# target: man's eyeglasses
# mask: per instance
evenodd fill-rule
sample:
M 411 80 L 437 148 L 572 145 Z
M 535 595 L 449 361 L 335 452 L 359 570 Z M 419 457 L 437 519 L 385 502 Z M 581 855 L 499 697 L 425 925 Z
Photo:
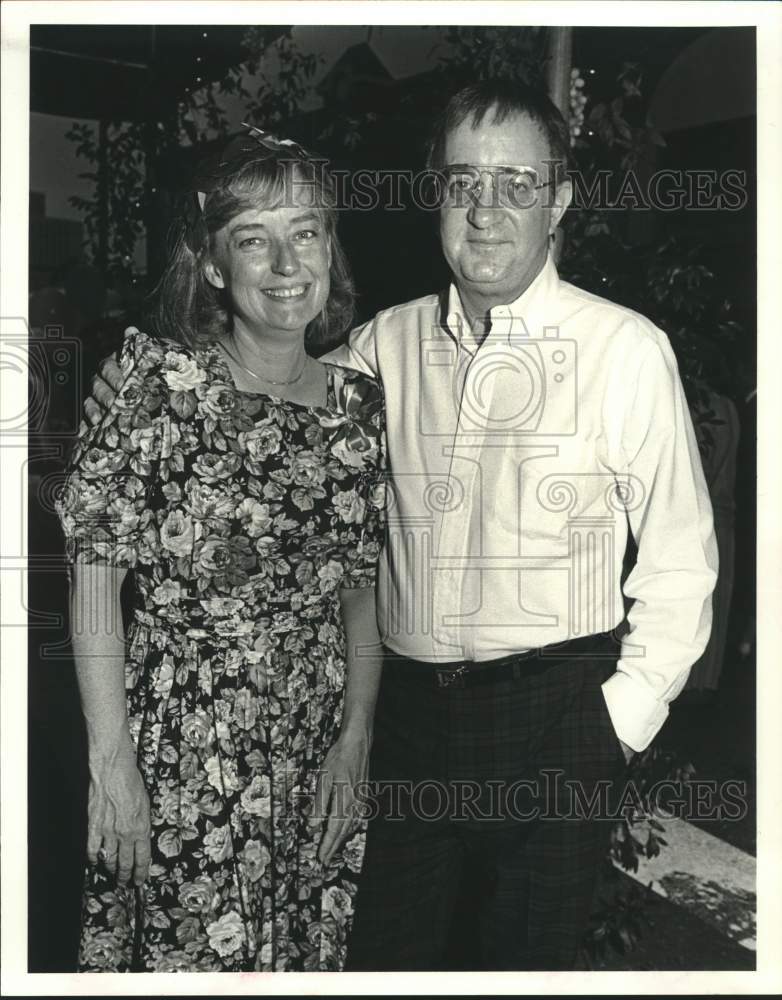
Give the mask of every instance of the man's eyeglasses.
M 552 180 L 541 182 L 539 173 L 535 168 L 521 165 L 492 165 L 448 164 L 440 170 L 442 181 L 442 192 L 445 202 L 452 207 L 468 207 L 480 198 L 484 189 L 484 177 L 492 177 L 492 198 L 490 204 L 495 207 L 499 206 L 517 208 L 530 207 L 536 200 L 536 191 L 552 184 Z

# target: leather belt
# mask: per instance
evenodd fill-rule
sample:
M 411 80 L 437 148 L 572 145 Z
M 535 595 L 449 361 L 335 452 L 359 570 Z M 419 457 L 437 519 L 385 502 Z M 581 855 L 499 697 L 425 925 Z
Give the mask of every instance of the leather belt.
M 620 655 L 621 642 L 611 631 L 577 638 L 484 661 L 457 661 L 434 663 L 408 658 L 387 649 L 384 664 L 384 674 L 394 679 L 403 678 L 426 687 L 442 689 L 458 689 L 500 681 L 517 680 L 544 672 L 554 665 L 576 660 L 580 657 L 615 659 Z

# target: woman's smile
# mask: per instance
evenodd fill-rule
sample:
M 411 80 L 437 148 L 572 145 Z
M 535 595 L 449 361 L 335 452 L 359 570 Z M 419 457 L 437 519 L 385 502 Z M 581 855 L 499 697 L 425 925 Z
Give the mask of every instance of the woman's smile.
M 306 284 L 301 285 L 262 289 L 263 294 L 273 299 L 296 299 L 304 297 L 307 293 L 310 286 Z
M 234 321 L 257 336 L 298 333 L 303 337 L 307 325 L 320 313 L 328 298 L 330 286 L 330 242 L 318 212 L 305 206 L 287 205 L 268 209 L 260 207 L 245 209 L 217 234 L 211 257 L 207 264 L 207 278 L 217 287 L 226 291 Z

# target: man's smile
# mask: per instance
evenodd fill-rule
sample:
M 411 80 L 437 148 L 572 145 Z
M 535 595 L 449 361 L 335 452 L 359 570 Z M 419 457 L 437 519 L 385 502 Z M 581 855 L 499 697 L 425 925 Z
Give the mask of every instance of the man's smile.
M 469 245 L 478 249 L 489 249 L 506 245 L 511 241 L 505 239 L 475 238 L 471 238 L 467 240 Z

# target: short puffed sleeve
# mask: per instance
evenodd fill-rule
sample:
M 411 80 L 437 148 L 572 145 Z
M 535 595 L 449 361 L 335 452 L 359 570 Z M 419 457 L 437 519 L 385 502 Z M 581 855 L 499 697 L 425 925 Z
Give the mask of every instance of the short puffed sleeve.
M 97 424 L 89 426 L 83 423 L 68 464 L 65 481 L 57 507 L 66 540 L 66 554 L 70 562 L 102 563 L 131 569 L 137 562 L 138 541 L 154 516 L 147 505 L 160 459 L 162 440 L 166 430 L 168 390 L 164 377 L 165 347 L 161 342 L 131 327 L 126 331 L 118 362 L 125 377 L 121 387 Z

